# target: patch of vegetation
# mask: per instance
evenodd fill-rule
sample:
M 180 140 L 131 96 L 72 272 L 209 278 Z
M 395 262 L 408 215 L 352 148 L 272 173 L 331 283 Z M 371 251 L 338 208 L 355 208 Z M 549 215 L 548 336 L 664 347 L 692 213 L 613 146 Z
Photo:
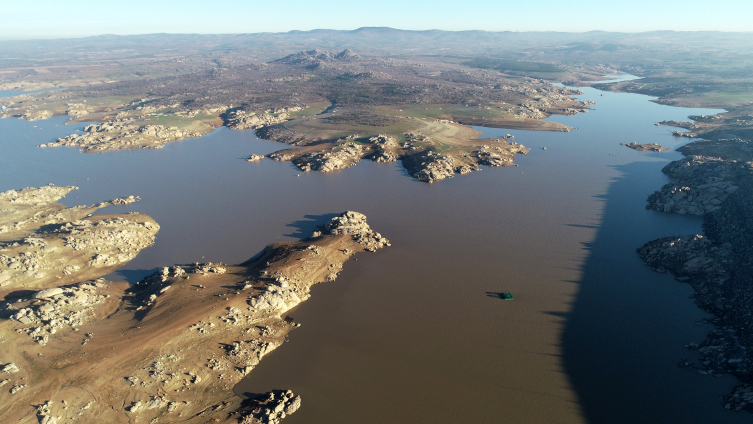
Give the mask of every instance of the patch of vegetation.
M 350 113 L 352 114 L 334 115 L 322 119 L 323 122 L 341 125 L 355 125 L 362 126 L 383 127 L 397 124 L 400 120 L 397 118 L 385 115 L 362 114 L 356 113 Z

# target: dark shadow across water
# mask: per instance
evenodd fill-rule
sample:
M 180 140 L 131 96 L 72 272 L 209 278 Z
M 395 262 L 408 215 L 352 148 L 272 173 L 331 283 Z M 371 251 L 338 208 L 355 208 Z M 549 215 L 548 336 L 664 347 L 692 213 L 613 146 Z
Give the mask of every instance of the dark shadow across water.
M 709 398 L 709 390 L 723 396 L 736 380 L 729 376 L 718 378 L 698 374 L 693 367 L 681 368 L 676 366 L 682 357 L 697 358 L 697 353 L 682 348 L 687 343 L 700 340 L 711 327 L 694 323 L 706 315 L 691 304 L 691 288 L 676 281 L 669 275 L 658 274 L 646 267 L 635 266 L 641 261 L 634 249 L 648 241 L 666 235 L 692 234 L 698 232 L 698 218 L 653 212 L 661 219 L 635 221 L 639 214 L 635 206 L 642 206 L 641 180 L 656 172 L 656 166 L 646 162 L 637 162 L 615 167 L 624 174 L 613 181 L 604 197 L 605 205 L 602 221 L 594 241 L 586 246 L 590 253 L 584 264 L 578 292 L 562 336 L 563 366 L 579 398 L 583 414 L 589 423 L 631 424 L 638 423 L 691 423 L 734 422 L 750 422 L 750 415 L 722 412 L 721 399 Z
M 61 201 L 68 206 L 97 203 L 120 196 L 139 195 L 143 200 L 132 205 L 106 208 L 101 213 L 145 212 L 162 226 L 155 244 L 119 270 L 117 276 L 132 282 L 162 266 L 199 261 L 243 262 L 271 242 L 303 237 L 335 213 L 352 209 L 366 214 L 372 227 L 389 238 L 394 246 L 347 263 L 338 281 L 314 287 L 312 298 L 291 313 L 303 326 L 290 334 L 290 342 L 272 353 L 236 388 L 241 395 L 288 387 L 303 396 L 303 407 L 285 423 L 509 423 L 652 422 L 734 422 L 750 418 L 725 412 L 717 399 L 733 383 L 676 367 L 685 343 L 701 339 L 709 327 L 693 325 L 703 314 L 689 300 L 690 288 L 644 267 L 634 252 L 638 245 L 665 234 L 687 234 L 700 231 L 699 219 L 645 211 L 645 197 L 668 180 L 659 170 L 667 161 L 679 158 L 677 152 L 634 152 L 619 142 L 656 142 L 675 149 L 682 142 L 654 122 L 716 112 L 673 108 L 648 102 L 648 97 L 584 89 L 583 100 L 599 101 L 590 113 L 550 119 L 581 129 L 566 134 L 482 129 L 487 138 L 510 133 L 533 151 L 516 159 L 520 168 L 490 169 L 430 185 L 411 179 L 400 165 L 365 162 L 336 174 L 302 173 L 290 164 L 267 160 L 252 164 L 241 159 L 251 153 L 267 154 L 285 146 L 256 139 L 252 131 L 218 130 L 203 137 L 170 143 L 162 149 L 83 154 L 75 148 L 35 148 L 82 127 L 63 124 L 67 116 L 32 122 L 9 119 L 0 121 L 0 190 L 50 184 L 80 186 Z M 507 302 L 486 294 L 511 291 L 516 299 Z

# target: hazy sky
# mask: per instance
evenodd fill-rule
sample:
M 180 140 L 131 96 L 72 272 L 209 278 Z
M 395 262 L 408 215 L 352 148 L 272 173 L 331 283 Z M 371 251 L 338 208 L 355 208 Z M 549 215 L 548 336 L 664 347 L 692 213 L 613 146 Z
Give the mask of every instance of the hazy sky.
M 566 0 L 466 0 L 462 1 L 434 0 L 276 0 L 254 1 L 224 0 L 203 1 L 191 0 L 129 0 L 116 2 L 108 0 L 0 0 L 0 39 L 50 38 L 75 37 L 104 34 L 183 33 L 244 33 L 320 29 L 354 29 L 365 26 L 386 26 L 402 29 L 422 30 L 427 29 L 460 30 L 476 29 L 494 31 L 569 31 L 578 32 L 594 30 L 633 32 L 662 29 L 691 30 L 753 31 L 753 0 Z

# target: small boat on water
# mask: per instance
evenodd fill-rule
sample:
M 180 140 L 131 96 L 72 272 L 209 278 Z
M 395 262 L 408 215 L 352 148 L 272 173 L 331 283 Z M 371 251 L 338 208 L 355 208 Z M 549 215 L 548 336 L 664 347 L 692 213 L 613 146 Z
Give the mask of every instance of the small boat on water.
M 499 295 L 504 300 L 512 300 L 514 299 L 512 295 L 509 291 L 506 291 Z

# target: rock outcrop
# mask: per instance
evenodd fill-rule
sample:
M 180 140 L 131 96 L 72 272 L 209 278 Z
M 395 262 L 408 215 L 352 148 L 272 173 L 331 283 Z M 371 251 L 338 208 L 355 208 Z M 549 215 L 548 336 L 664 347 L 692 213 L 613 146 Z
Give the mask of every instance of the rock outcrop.
M 278 423 L 287 416 L 291 415 L 299 409 L 301 405 L 301 396 L 295 396 L 291 390 L 286 391 L 274 391 L 267 393 L 252 400 L 248 405 L 244 407 L 245 412 L 243 417 L 240 421 L 241 424 L 254 424 L 258 423 L 269 424 L 274 424 Z
M 684 347 L 698 352 L 701 357 L 700 364 L 696 365 L 683 359 L 680 366 L 694 366 L 699 374 L 720 376 L 731 373 L 746 380 L 750 378 L 753 367 L 753 360 L 747 352 L 747 343 L 750 339 L 749 332 L 741 320 L 750 319 L 751 305 L 744 306 L 736 304 L 734 292 L 739 290 L 750 291 L 749 288 L 738 286 L 733 279 L 729 265 L 733 263 L 734 249 L 730 243 L 716 243 L 701 235 L 678 237 L 666 237 L 650 242 L 638 249 L 639 254 L 647 265 L 656 271 L 673 274 L 678 281 L 689 283 L 694 289 L 694 298 L 699 307 L 716 316 L 705 320 L 719 326 L 708 334 L 706 339 L 700 343 L 689 343 Z M 745 397 L 749 397 L 750 387 L 743 385 L 726 397 L 727 409 L 740 410 L 747 406 Z
M 355 165 L 359 161 L 370 153 L 370 147 L 355 143 L 350 143 L 333 150 L 317 153 L 304 154 L 293 162 L 302 170 L 307 171 L 330 172 L 345 169 Z
M 0 287 L 7 289 L 22 287 L 39 288 L 58 286 L 96 277 L 96 273 L 108 270 L 114 271 L 117 267 L 131 260 L 143 249 L 153 244 L 159 226 L 148 216 L 140 214 L 86 216 L 100 208 L 113 205 L 125 205 L 137 201 L 138 197 L 132 196 L 94 205 L 66 208 L 57 201 L 76 187 L 47 186 L 20 190 L 10 190 L 0 194 L 0 232 L 6 241 L 0 244 Z
M 727 273 L 723 265 L 730 257 L 730 245 L 717 246 L 707 237 L 700 235 L 691 235 L 676 237 L 665 237 L 649 242 L 637 250 L 646 265 L 658 272 L 669 273 L 686 280 L 691 278 L 710 282 L 709 290 L 717 286 L 727 278 Z
M 747 175 L 753 175 L 753 164 L 702 156 L 692 156 L 671 163 L 664 167 L 662 171 L 677 181 L 664 185 L 662 189 L 649 196 L 647 208 L 665 212 L 673 212 L 683 214 L 701 215 L 718 210 L 722 202 L 739 188 L 736 181 Z
M 34 109 L 32 110 L 27 110 L 20 113 L 19 116 L 22 120 L 23 119 L 30 121 L 34 121 L 47 119 L 52 117 L 53 113 L 48 110 L 42 110 Z
M 295 53 L 274 61 L 271 63 L 280 63 L 303 66 L 313 69 L 328 63 L 347 62 L 357 60 L 361 57 L 350 49 L 346 49 L 338 53 L 337 53 L 315 49 L 312 50 Z
M 314 233 L 314 237 L 321 236 L 322 233 L 332 235 L 352 235 L 355 242 L 361 245 L 364 250 L 373 251 L 390 245 L 389 241 L 378 233 L 373 231 L 367 223 L 365 215 L 351 211 L 347 211 L 334 218 L 320 230 L 318 230 Z
M 370 138 L 369 141 L 372 144 L 374 152 L 372 155 L 371 159 L 376 162 L 388 163 L 397 161 L 398 157 L 396 153 L 395 153 L 398 148 L 398 144 L 395 139 L 386 135 L 380 135 Z
M 531 150 L 518 143 L 504 141 L 501 145 L 495 146 L 483 145 L 478 151 L 474 153 L 477 158 L 479 164 L 492 167 L 507 166 L 515 166 L 512 161 L 517 154 L 527 154 Z
M 175 127 L 166 127 L 162 125 L 138 125 L 133 123 L 130 119 L 109 121 L 101 124 L 95 124 L 84 127 L 84 134 L 74 134 L 59 139 L 54 142 L 43 144 L 38 147 L 77 146 L 82 147 L 81 151 L 87 152 L 99 152 L 124 149 L 143 148 L 160 149 L 167 143 L 187 138 L 202 136 L 202 134 Z
M 445 156 L 437 155 L 430 151 L 426 151 L 416 157 L 414 163 L 415 167 L 409 170 L 412 176 L 421 181 L 431 183 L 442 180 L 446 178 L 451 178 L 455 175 L 455 170 L 458 165 L 454 157 L 449 155 Z
M 34 233 L 34 237 L 27 237 L 5 246 L 0 254 L 0 287 L 43 287 L 58 283 L 65 276 L 69 281 L 79 276 L 106 269 L 114 270 L 119 266 L 130 261 L 143 249 L 153 244 L 159 227 L 154 221 L 140 214 L 130 214 L 125 217 L 118 216 L 112 217 L 82 219 L 62 224 L 56 224 Z
M 503 139 L 498 139 L 499 144 L 494 146 L 486 145 L 479 146 L 478 150 L 474 150 L 469 153 L 463 153 L 458 156 L 437 154 L 430 150 L 426 150 L 411 154 L 406 154 L 402 158 L 403 164 L 411 175 L 421 181 L 431 183 L 452 177 L 457 173 L 465 175 L 473 171 L 480 170 L 479 164 L 492 167 L 509 166 L 516 166 L 512 161 L 517 154 L 527 154 L 530 150 L 517 143 L 507 141 Z
M 669 148 L 656 144 L 658 143 L 643 144 L 639 144 L 635 142 L 629 143 L 621 143 L 619 144 L 638 151 L 646 151 L 659 152 L 664 151 L 669 149 Z
M 714 316 L 703 320 L 717 325 L 701 343 L 688 343 L 687 348 L 699 352 L 701 364 L 694 364 L 684 358 L 679 366 L 695 367 L 699 374 L 719 376 L 730 373 L 741 379 L 741 385 L 725 397 L 725 408 L 733 410 L 745 409 L 753 412 L 750 383 L 753 379 L 753 335 L 750 324 L 753 320 L 753 276 L 749 273 L 753 263 L 753 222 L 750 218 L 750 211 L 753 207 L 753 178 L 750 171 L 750 164 L 707 157 L 696 156 L 670 163 L 663 171 L 688 185 L 687 190 L 700 204 L 691 206 L 703 211 L 705 236 L 698 235 L 662 238 L 648 243 L 637 250 L 645 263 L 656 271 L 671 273 L 680 281 L 689 283 L 693 287 L 696 304 Z M 683 213 L 684 209 L 670 209 L 666 211 Z M 675 204 L 685 205 L 689 202 L 679 199 Z M 711 204 L 708 199 L 718 200 Z
M 246 161 L 251 162 L 257 162 L 265 158 L 265 156 L 256 154 L 253 154 L 246 158 Z
M 25 334 L 44 347 L 57 332 L 65 329 L 78 327 L 93 319 L 102 303 L 108 301 L 109 296 L 105 294 L 98 294 L 100 290 L 107 287 L 107 283 L 103 278 L 95 282 L 87 282 L 68 287 L 47 289 L 36 293 L 27 303 L 25 307 L 19 309 L 8 303 L 5 309 L 10 312 L 16 311 L 10 318 L 24 325 L 16 331 Z M 88 342 L 88 336 L 83 342 Z
M 23 231 L 43 219 L 47 222 L 65 218 L 57 213 L 64 208 L 57 201 L 78 187 L 69 186 L 63 187 L 50 185 L 36 188 L 27 188 L 20 190 L 10 190 L 0 193 L 0 234 L 18 231 Z
M 238 130 L 243 129 L 258 129 L 283 122 L 289 119 L 290 113 L 298 111 L 302 109 L 301 107 L 292 107 L 269 111 L 263 113 L 247 112 L 243 110 L 239 110 L 228 113 L 225 124 L 229 128 Z

